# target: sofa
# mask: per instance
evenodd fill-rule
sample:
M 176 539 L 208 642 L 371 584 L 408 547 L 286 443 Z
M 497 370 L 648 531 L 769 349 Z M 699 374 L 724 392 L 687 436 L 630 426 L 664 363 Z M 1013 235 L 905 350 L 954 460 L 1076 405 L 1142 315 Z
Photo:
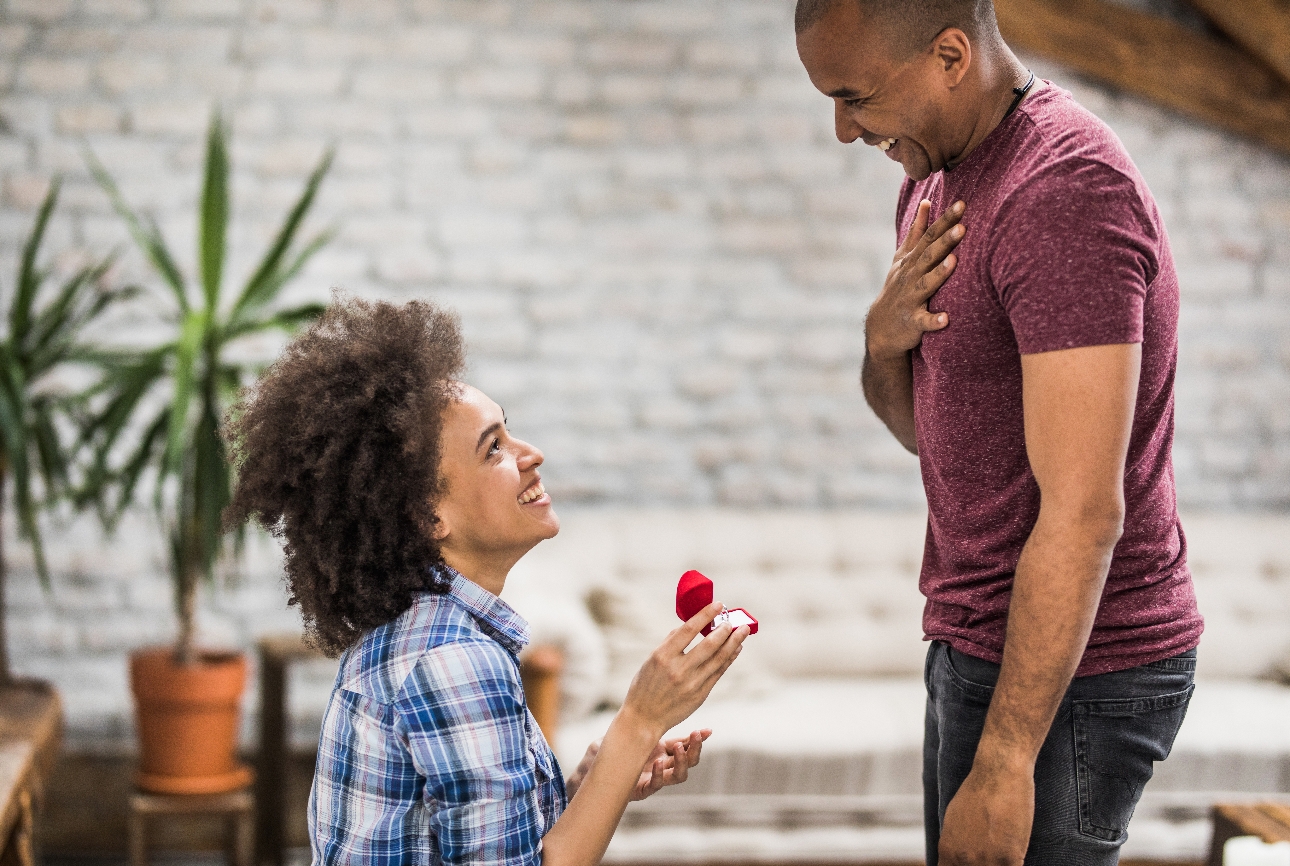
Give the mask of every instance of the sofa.
M 565 654 L 557 754 L 567 768 L 576 764 L 588 742 L 603 734 L 639 663 L 677 623 L 673 589 L 684 570 L 698 568 L 714 580 L 718 600 L 753 612 L 762 628 L 704 706 L 683 728 L 708 726 L 715 730 L 690 781 L 630 808 L 605 860 L 610 863 L 758 861 L 917 861 L 922 855 L 920 788 L 923 657 L 917 583 L 926 519 L 918 512 L 643 510 L 564 510 L 561 535 L 535 549 L 514 571 L 503 596 L 531 621 L 535 643 L 558 645 Z M 1126 858 L 1201 860 L 1208 838 L 1208 808 L 1215 800 L 1290 798 L 1290 551 L 1290 515 L 1184 516 L 1199 601 L 1207 622 L 1198 665 L 1198 688 L 1170 759 L 1159 766 L 1131 826 Z

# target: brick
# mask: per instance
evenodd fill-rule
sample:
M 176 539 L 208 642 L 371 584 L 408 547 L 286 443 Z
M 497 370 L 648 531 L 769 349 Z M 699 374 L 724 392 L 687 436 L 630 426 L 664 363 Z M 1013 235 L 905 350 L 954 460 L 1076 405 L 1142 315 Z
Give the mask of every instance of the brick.
M 485 39 L 485 50 L 489 56 L 504 64 L 528 65 L 533 64 L 548 67 L 567 66 L 575 55 L 575 45 L 572 39 L 532 32 L 497 33 Z
M 226 58 L 231 54 L 233 35 L 230 28 L 200 23 L 178 24 L 158 22 L 129 28 L 124 33 L 123 52 L 125 57 L 148 57 L 159 55 L 176 58 L 182 58 L 184 62 L 192 62 L 196 59 Z
M 685 52 L 686 58 L 691 66 L 704 70 L 736 70 L 748 72 L 755 70 L 762 64 L 762 53 L 759 45 L 746 41 L 702 40 L 688 44 Z
M 30 147 L 26 142 L 10 138 L 0 138 L 0 172 L 9 172 L 26 168 L 30 159 Z
M 43 200 L 48 190 L 49 178 L 43 175 L 23 173 L 16 173 L 5 176 L 4 181 L 4 201 L 6 205 L 26 209 L 32 209 L 38 207 Z
M 11 15 L 21 18 L 28 18 L 44 23 L 51 23 L 67 17 L 71 14 L 73 7 L 73 0 L 8 0 L 7 7 L 7 12 Z
M 108 104 L 97 103 L 61 107 L 56 114 L 56 126 L 60 132 L 74 135 L 103 132 L 120 132 L 123 121 L 123 113 L 118 107 Z
M 90 79 L 90 66 L 82 61 L 48 59 L 39 57 L 34 57 L 21 64 L 19 75 L 20 85 L 36 93 L 45 95 L 74 93 L 84 91 Z
M 27 25 L 11 23 L 2 23 L 0 27 L 0 50 L 11 55 L 19 51 L 29 40 L 31 33 L 31 28 Z
M 145 0 L 81 0 L 81 9 L 83 14 L 90 18 L 101 18 L 116 21 L 138 21 L 149 16 L 149 8 Z
M 254 20 L 265 23 L 288 22 L 297 24 L 302 23 L 312 23 L 318 21 L 326 14 L 327 8 L 326 0 L 252 0 L 251 15 Z
M 565 136 L 569 142 L 581 145 L 599 145 L 616 143 L 625 140 L 627 127 L 621 118 L 613 114 L 589 114 L 568 118 L 565 127 Z
M 701 76 L 681 75 L 669 82 L 668 93 L 679 105 L 692 106 L 715 106 L 724 107 L 743 98 L 745 94 L 744 82 L 741 78 L 730 76 Z
M 353 94 L 359 97 L 389 102 L 436 100 L 443 95 L 446 89 L 445 82 L 439 74 L 423 69 L 394 67 L 369 70 L 356 73 L 352 87 Z
M 162 135 L 169 134 L 195 138 L 204 136 L 210 121 L 210 109 L 204 103 L 193 100 L 144 101 L 130 110 L 131 125 L 134 131 L 147 135 Z
M 544 78 L 536 69 L 512 68 L 483 68 L 466 72 L 457 77 L 455 84 L 456 93 L 462 98 L 504 102 L 525 102 L 537 99 L 543 90 Z
M 254 91 L 259 94 L 293 97 L 334 97 L 339 95 L 345 78 L 345 69 L 324 65 L 305 67 L 278 62 L 261 67 L 254 72 Z
M 386 2 L 370 2 L 370 0 L 335 0 L 335 14 L 337 23 L 342 25 L 379 26 L 389 27 L 399 21 L 403 16 L 398 4 Z
M 113 49 L 117 46 L 121 38 L 121 28 L 111 24 L 100 26 L 58 28 L 46 33 L 41 50 L 57 55 L 95 53 Z
M 665 70 L 672 67 L 679 53 L 679 47 L 675 42 L 648 37 L 614 36 L 591 40 L 585 49 L 585 59 L 593 68 L 600 67 L 611 70 L 630 68 L 642 68 Z
M 402 27 L 386 42 L 386 49 L 393 57 L 428 65 L 444 65 L 460 63 L 469 59 L 476 47 L 476 36 L 470 29 L 458 26 L 445 26 L 441 24 L 436 26 L 412 26 Z
M 142 90 L 148 90 L 160 88 L 170 80 L 170 65 L 161 59 L 143 57 L 137 58 L 123 56 L 106 59 L 98 66 L 97 77 L 111 94 L 135 93 Z
M 611 105 L 633 106 L 658 102 L 665 95 L 666 83 L 662 76 L 656 75 L 636 74 L 632 75 L 610 75 L 603 78 L 598 93 L 603 100 Z

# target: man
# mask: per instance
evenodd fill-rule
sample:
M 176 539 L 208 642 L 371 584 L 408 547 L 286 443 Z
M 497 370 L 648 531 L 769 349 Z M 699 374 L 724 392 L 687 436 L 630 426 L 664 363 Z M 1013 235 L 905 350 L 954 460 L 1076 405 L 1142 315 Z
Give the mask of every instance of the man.
M 990 0 L 798 0 L 796 20 L 798 52 L 816 88 L 834 100 L 837 137 L 877 146 L 908 173 L 898 203 L 899 252 L 867 320 L 862 381 L 866 400 L 900 442 L 919 457 L 930 511 L 921 587 L 927 598 L 923 625 L 929 641 L 924 771 L 928 864 L 1114 864 L 1153 762 L 1166 758 L 1189 701 L 1202 622 L 1196 607 L 1176 505 L 1171 460 L 1178 284 L 1162 221 L 1151 194 L 1117 138 L 1064 91 L 1031 75 L 1000 37 Z

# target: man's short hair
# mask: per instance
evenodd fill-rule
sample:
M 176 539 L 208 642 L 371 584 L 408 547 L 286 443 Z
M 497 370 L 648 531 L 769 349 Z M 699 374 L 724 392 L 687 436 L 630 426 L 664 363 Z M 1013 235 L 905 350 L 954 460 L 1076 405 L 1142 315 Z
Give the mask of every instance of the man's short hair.
M 795 12 L 795 32 L 800 34 L 815 25 L 838 3 L 851 2 L 859 6 L 866 20 L 884 29 L 891 49 L 898 55 L 918 51 L 947 27 L 958 27 L 971 36 L 987 35 L 998 29 L 992 0 L 798 0 Z

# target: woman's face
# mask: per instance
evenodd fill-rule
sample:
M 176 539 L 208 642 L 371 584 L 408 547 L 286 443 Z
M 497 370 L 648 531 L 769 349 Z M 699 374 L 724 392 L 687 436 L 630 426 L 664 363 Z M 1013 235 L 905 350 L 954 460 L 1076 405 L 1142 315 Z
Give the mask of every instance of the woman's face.
M 435 532 L 446 560 L 460 571 L 474 566 L 488 572 L 500 567 L 507 569 L 540 541 L 556 536 L 560 523 L 542 486 L 538 469 L 544 460 L 541 450 L 508 434 L 504 412 L 496 403 L 474 387 L 461 384 L 458 399 L 446 409 L 441 437 L 441 473 L 447 485 L 436 510 L 439 521 Z

